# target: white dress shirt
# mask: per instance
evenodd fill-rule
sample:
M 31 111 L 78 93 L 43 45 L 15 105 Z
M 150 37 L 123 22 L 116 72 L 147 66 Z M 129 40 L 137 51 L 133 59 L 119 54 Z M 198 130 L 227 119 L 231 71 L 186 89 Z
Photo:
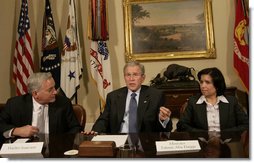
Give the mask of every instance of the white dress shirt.
M 44 108 L 44 117 L 45 123 L 44 121 L 45 125 L 45 133 L 49 133 L 49 125 L 48 110 L 48 105 L 42 105 L 35 101 L 33 97 L 33 111 L 32 122 L 32 126 L 38 126 L 37 121 L 38 123 L 38 116 L 41 111 L 42 108 Z

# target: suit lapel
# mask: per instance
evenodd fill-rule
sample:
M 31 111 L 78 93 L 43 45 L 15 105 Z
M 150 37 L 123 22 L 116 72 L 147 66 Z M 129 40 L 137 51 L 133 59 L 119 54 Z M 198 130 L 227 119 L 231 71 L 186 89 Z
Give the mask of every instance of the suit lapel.
M 221 130 L 224 129 L 224 124 L 226 124 L 228 120 L 229 106 L 227 103 L 220 102 L 219 105 L 219 111 L 220 125 Z
M 49 132 L 56 132 L 57 130 L 57 124 L 56 122 L 58 121 L 59 115 L 57 115 L 58 109 L 59 108 L 57 103 L 56 105 L 56 103 L 57 99 L 55 102 L 51 103 L 48 104 L 48 119 L 49 123 L 48 121 L 49 125 L 48 123 L 49 127 L 48 125 L 49 129 Z
M 118 114 L 117 115 L 117 120 L 118 124 L 122 125 L 120 124 L 122 123 L 125 111 L 126 100 L 127 96 L 127 89 L 128 88 L 124 89 L 118 94 L 117 93 L 116 106 L 116 110 Z
M 25 120 L 28 121 L 26 122 L 32 125 L 32 121 L 33 111 L 33 102 L 32 97 L 33 96 L 29 95 L 26 97 L 26 101 L 28 102 L 25 102 L 25 106 L 24 109 L 26 110 L 24 115 L 26 116 Z
M 205 102 L 199 105 L 197 105 L 197 108 L 199 112 L 201 112 L 200 116 L 201 115 L 205 115 L 203 116 L 201 116 L 200 119 L 201 120 L 200 125 L 204 124 L 204 126 L 203 127 L 207 129 L 208 129 L 207 115 L 206 104 Z
M 144 118 L 145 111 L 147 110 L 148 105 L 150 101 L 150 96 L 147 92 L 145 87 L 141 87 L 141 91 L 140 92 L 138 105 L 137 114 L 137 120 L 138 130 L 140 130 L 143 118 Z

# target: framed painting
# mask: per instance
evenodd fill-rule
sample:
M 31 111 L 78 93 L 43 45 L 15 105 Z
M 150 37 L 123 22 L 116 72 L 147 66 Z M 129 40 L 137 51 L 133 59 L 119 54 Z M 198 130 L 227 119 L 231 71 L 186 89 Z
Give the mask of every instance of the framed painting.
M 132 60 L 155 60 L 170 59 L 205 58 L 216 58 L 216 54 L 213 29 L 212 7 L 211 0 L 123 0 L 124 12 L 125 43 L 125 56 L 127 61 Z

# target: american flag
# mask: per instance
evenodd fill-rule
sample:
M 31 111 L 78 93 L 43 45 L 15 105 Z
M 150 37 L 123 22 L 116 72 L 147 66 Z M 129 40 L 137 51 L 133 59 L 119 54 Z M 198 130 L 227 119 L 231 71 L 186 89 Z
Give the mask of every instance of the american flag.
M 30 33 L 30 23 L 28 15 L 28 5 L 27 0 L 22 0 L 18 29 L 17 37 L 16 41 L 15 52 L 13 60 L 13 79 L 16 85 L 16 93 L 17 95 L 21 95 L 27 93 L 27 80 L 34 70 L 33 57 L 32 47 Z

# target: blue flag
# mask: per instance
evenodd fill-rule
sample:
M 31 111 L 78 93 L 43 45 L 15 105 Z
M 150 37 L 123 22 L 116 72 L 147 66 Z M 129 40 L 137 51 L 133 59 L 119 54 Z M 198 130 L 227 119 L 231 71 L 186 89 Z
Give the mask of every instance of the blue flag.
M 41 71 L 44 72 L 51 72 L 56 84 L 56 88 L 57 90 L 60 86 L 60 58 L 59 49 L 57 41 L 54 23 L 51 9 L 49 0 L 46 0 L 44 17 L 43 22 L 42 41 L 42 49 L 43 55 L 41 58 Z

